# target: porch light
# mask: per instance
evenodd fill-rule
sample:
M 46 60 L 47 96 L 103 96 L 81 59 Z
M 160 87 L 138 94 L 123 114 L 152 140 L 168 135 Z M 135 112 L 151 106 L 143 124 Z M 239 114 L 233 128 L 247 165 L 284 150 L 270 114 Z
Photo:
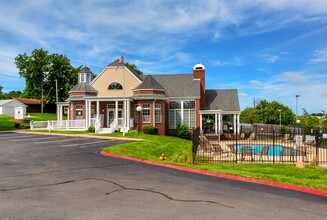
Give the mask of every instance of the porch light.
M 136 111 L 137 111 L 139 115 L 138 130 L 138 136 L 141 130 L 141 117 L 142 107 L 141 106 L 137 106 Z

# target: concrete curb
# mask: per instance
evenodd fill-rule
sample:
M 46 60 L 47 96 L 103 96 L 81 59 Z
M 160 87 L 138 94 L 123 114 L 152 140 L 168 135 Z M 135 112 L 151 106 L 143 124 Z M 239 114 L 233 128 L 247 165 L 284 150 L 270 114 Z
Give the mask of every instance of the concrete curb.
M 327 191 L 325 190 L 321 190 L 299 186 L 294 185 L 290 184 L 284 184 L 276 182 L 251 178 L 242 177 L 225 174 L 216 173 L 203 170 L 199 170 L 194 168 L 190 168 L 169 164 L 140 159 L 122 155 L 110 153 L 109 152 L 101 151 L 100 153 L 105 156 L 107 156 L 125 159 L 152 165 L 166 167 L 173 169 L 189 172 L 216 177 L 229 179 L 233 180 L 246 182 L 253 183 L 270 186 L 280 188 L 292 190 L 321 196 L 327 196 Z

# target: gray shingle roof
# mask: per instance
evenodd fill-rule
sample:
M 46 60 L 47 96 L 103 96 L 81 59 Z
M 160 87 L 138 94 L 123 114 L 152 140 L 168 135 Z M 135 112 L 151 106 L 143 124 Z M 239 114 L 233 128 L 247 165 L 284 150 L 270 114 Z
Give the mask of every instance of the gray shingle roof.
M 147 75 L 146 77 L 141 84 L 137 86 L 134 90 L 149 90 L 147 89 L 154 90 L 165 90 L 151 75 Z
M 220 90 L 206 90 L 206 110 L 214 110 L 233 111 L 240 111 L 240 109 L 237 89 L 224 89 Z
M 93 74 L 89 68 L 87 67 L 83 67 L 80 72 L 81 73 L 89 73 Z
M 151 75 L 166 91 L 166 96 L 169 97 L 183 98 L 184 97 L 200 97 L 200 81 L 198 80 L 194 80 L 193 78 L 193 74 L 161 74 L 159 75 Z M 143 75 L 142 78 L 145 79 L 146 75 Z
M 80 82 L 82 83 L 79 83 L 72 88 L 69 92 L 69 93 L 72 92 L 91 92 L 95 93 L 99 92 L 90 85 L 90 84 L 84 82 Z

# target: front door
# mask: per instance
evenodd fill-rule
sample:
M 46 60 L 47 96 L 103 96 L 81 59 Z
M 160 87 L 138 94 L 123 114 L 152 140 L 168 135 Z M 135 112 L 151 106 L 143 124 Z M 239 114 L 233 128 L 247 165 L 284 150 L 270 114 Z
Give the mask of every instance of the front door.
M 108 122 L 107 127 L 110 127 L 111 123 L 114 121 L 115 117 L 115 110 L 113 109 L 108 109 Z

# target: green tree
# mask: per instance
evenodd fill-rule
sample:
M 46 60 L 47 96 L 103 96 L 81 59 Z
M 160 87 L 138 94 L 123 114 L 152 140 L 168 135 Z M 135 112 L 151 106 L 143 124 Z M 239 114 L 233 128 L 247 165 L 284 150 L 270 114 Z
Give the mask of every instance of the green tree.
M 130 69 L 139 75 L 143 75 L 143 72 L 140 70 L 138 68 L 135 64 L 131 64 L 127 62 L 124 64 Z
M 68 93 L 68 90 L 74 86 L 77 82 L 77 72 L 81 69 L 75 68 L 70 64 L 70 60 L 65 56 L 57 54 L 53 54 L 49 55 L 48 51 L 41 49 L 34 49 L 29 57 L 26 53 L 20 54 L 15 58 L 15 64 L 19 71 L 19 75 L 25 78 L 26 85 L 23 96 L 27 97 L 39 99 L 41 103 L 41 113 L 43 113 L 44 106 L 46 102 L 55 102 L 56 93 L 55 82 L 57 79 L 58 83 L 58 90 L 60 101 L 66 98 Z
M 255 108 L 252 108 L 248 107 L 241 112 L 240 118 L 241 122 L 246 123 L 252 123 L 273 124 L 278 124 L 281 122 L 282 125 L 294 125 L 295 123 L 295 116 L 293 112 L 286 106 L 280 103 L 275 101 L 271 102 L 268 102 L 267 100 L 261 100 Z

